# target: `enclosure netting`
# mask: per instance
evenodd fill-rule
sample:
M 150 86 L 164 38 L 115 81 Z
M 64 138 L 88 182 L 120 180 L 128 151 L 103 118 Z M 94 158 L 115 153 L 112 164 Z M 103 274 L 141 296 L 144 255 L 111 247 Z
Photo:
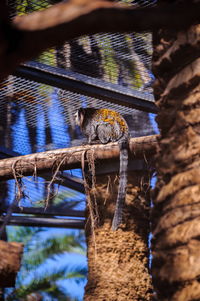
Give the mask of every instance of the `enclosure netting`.
M 127 119 L 132 137 L 154 134 L 154 130 L 148 113 L 144 112 L 103 100 L 100 96 L 93 97 L 83 94 L 61 89 L 57 87 L 43 84 L 38 81 L 31 81 L 25 78 L 10 75 L 0 86 L 0 136 L 1 146 L 7 149 L 24 155 L 36 152 L 78 145 L 82 144 L 82 137 L 74 122 L 74 112 L 82 106 L 86 107 L 109 108 L 118 111 Z M 81 37 L 64 43 L 61 47 L 53 48 L 40 55 L 35 61 L 42 63 L 41 68 L 48 70 L 56 69 L 58 73 L 64 69 L 77 75 L 83 75 L 90 79 L 112 84 L 112 90 L 116 87 L 123 89 L 129 89 L 142 99 L 153 101 L 151 84 L 153 79 L 151 72 L 151 60 L 152 50 L 150 33 L 107 33 Z M 44 9 L 58 1 L 9 0 L 10 12 L 11 17 L 29 13 L 37 10 Z M 46 192 L 44 179 L 36 183 L 29 177 L 25 181 L 27 192 L 22 201 L 23 205 L 29 206 L 41 204 Z M 69 189 L 61 185 L 60 191 L 56 198 L 56 202 L 63 200 L 84 200 L 84 195 Z M 3 201 L 9 202 L 13 196 L 14 187 L 12 181 L 8 181 L 1 192 Z M 143 7 L 156 4 L 154 0 L 132 1 L 126 0 L 127 5 L 135 3 Z M 81 177 L 81 171 L 73 171 L 74 175 Z

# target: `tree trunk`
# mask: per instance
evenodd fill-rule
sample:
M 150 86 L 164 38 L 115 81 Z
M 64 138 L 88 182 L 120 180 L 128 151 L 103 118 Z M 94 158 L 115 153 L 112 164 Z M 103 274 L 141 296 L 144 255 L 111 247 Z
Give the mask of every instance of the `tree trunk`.
M 127 195 L 123 216 L 123 226 L 116 231 L 111 231 L 111 226 L 117 195 L 117 191 L 118 187 L 116 174 L 96 176 L 96 200 L 99 217 L 99 226 L 94 229 L 89 222 L 86 226 L 86 235 L 88 250 L 88 263 L 89 267 L 88 280 L 85 290 L 85 301 L 99 300 L 119 300 L 123 301 L 152 300 L 152 289 L 150 277 L 148 271 L 148 263 L 149 255 L 148 246 L 149 224 L 148 214 L 149 210 L 149 202 L 148 193 L 146 193 L 146 201 L 143 187 L 147 188 L 145 181 L 149 184 L 147 173 L 140 171 L 129 173 Z
M 156 159 L 157 164 L 158 178 L 155 190 L 155 197 L 153 219 L 153 239 L 152 243 L 153 253 L 153 280 L 159 300 L 181 301 L 200 300 L 200 258 L 199 254 L 200 246 L 200 219 L 199 215 L 200 209 L 200 158 L 199 154 L 200 146 L 200 108 L 199 104 L 200 94 L 200 25 L 195 25 L 184 31 L 180 32 L 161 30 L 154 34 L 153 72 L 157 78 L 154 89 L 156 100 L 160 110 L 157 119 L 161 134 L 159 152 Z

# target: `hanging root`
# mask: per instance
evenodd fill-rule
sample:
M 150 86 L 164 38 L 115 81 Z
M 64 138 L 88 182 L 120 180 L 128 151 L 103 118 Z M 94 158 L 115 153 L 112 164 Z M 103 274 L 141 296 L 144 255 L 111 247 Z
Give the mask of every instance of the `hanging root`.
M 95 226 L 98 226 L 99 222 L 99 216 L 97 200 L 96 195 L 96 180 L 95 163 L 95 153 L 93 149 L 92 151 L 88 152 L 87 153 L 87 157 L 89 173 L 91 176 L 91 186 L 90 193 L 93 197 L 93 202 L 94 202 L 93 206 L 95 221 Z
M 12 166 L 12 170 L 14 179 L 15 179 L 15 183 L 16 187 L 15 186 L 16 191 L 15 196 L 12 203 L 10 205 L 7 211 L 6 215 L 0 228 L 0 236 L 1 238 L 5 230 L 5 228 L 8 223 L 9 222 L 12 215 L 13 211 L 15 207 L 16 206 L 17 206 L 24 195 L 23 185 L 22 178 L 23 176 L 20 174 L 16 174 L 16 170 L 15 168 L 18 161 L 15 161 Z
M 107 187 L 106 190 L 104 202 L 104 207 L 106 204 L 107 200 L 110 193 L 111 187 L 112 189 L 111 183 L 111 179 L 110 175 L 106 176 L 108 177 Z
M 65 155 L 59 163 L 56 168 L 54 172 L 53 173 L 51 181 L 48 183 L 47 188 L 47 196 L 45 200 L 45 205 L 44 210 L 46 210 L 48 206 L 50 199 L 52 199 L 56 194 L 55 192 L 52 196 L 52 190 L 53 184 L 57 178 L 58 173 L 60 170 L 60 168 L 64 162 L 65 162 L 68 155 Z M 57 163 L 55 160 L 55 164 Z
M 92 237 L 94 245 L 95 251 L 96 249 L 95 229 L 96 227 L 99 219 L 97 207 L 96 196 L 94 192 L 95 190 L 95 175 L 94 158 L 93 160 L 89 159 L 88 162 L 90 162 L 89 166 L 89 170 L 92 171 L 92 187 L 93 195 L 95 195 L 93 203 L 91 196 L 91 191 L 90 187 L 88 183 L 87 177 L 85 171 L 85 156 L 86 152 L 85 150 L 82 154 L 81 163 L 83 176 L 85 192 L 86 193 L 88 210 L 89 210 L 89 217 L 91 228 Z

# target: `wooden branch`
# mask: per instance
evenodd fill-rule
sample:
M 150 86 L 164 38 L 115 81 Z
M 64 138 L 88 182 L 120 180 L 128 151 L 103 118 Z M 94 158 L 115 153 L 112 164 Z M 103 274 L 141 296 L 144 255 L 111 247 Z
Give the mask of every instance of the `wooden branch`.
M 0 61 L 1 79 L 14 71 L 17 65 L 36 56 L 46 49 L 53 46 L 61 44 L 65 41 L 79 36 L 85 34 L 89 34 L 103 32 L 145 31 L 154 30 L 160 28 L 183 29 L 196 22 L 199 22 L 200 3 L 174 4 L 169 4 L 158 7 L 136 8 L 132 6 L 128 6 L 113 2 L 100 0 L 69 0 L 69 1 L 57 4 L 45 10 L 40 11 L 27 15 L 15 17 L 8 31 L 7 27 L 7 49 L 0 52 Z M 5 30 L 0 27 L 0 36 L 5 35 Z M 5 44 L 1 39 L 0 44 Z
M 50 171 L 53 173 L 56 169 L 63 170 L 78 168 L 81 168 L 81 161 L 84 151 L 85 153 L 86 162 L 89 156 L 93 155 L 96 161 L 102 160 L 104 161 L 109 160 L 109 162 L 112 160 L 118 160 L 119 156 L 119 148 L 118 143 L 111 143 L 104 145 L 101 144 L 97 145 L 90 145 L 68 148 L 51 151 L 37 153 L 29 155 L 16 157 L 5 159 L 0 160 L 0 180 L 10 179 L 14 177 L 14 172 L 17 177 L 22 177 L 25 175 L 35 175 L 45 171 Z M 157 140 L 159 136 L 156 135 L 152 136 L 148 136 L 136 138 L 131 138 L 129 145 L 130 153 L 130 157 L 134 159 L 141 158 L 151 158 L 155 154 L 157 145 Z
M 0 265 L 0 280 L 1 288 L 6 287 L 14 287 L 15 283 L 16 275 L 20 267 L 22 254 L 23 250 L 23 246 L 21 243 L 13 242 L 7 242 L 0 240 L 0 256 L 1 260 Z

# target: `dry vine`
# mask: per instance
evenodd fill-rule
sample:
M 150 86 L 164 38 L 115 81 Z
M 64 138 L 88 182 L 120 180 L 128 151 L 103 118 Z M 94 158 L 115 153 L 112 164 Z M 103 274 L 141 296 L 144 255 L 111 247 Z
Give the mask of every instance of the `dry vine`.
M 6 215 L 0 228 L 0 236 L 1 238 L 5 230 L 6 225 L 8 224 L 12 215 L 14 209 L 19 203 L 21 199 L 24 195 L 22 179 L 23 176 L 16 173 L 15 167 L 17 163 L 17 160 L 12 166 L 13 176 L 15 180 L 16 189 L 16 193 L 14 199 L 10 205 L 7 211 Z
M 85 150 L 82 154 L 82 158 L 81 162 L 83 178 L 84 182 L 85 191 L 87 199 L 88 208 L 89 212 L 89 218 L 87 221 L 87 223 L 90 219 L 91 229 L 92 237 L 94 245 L 94 249 L 96 250 L 96 241 L 95 237 L 96 219 L 96 214 L 97 208 L 94 208 L 93 203 L 91 197 L 90 188 L 88 183 L 87 178 L 85 171 L 85 156 L 86 152 Z M 95 183 L 95 180 L 92 180 L 93 183 Z M 94 169 L 93 170 L 94 172 Z
M 68 156 L 69 155 L 65 155 L 59 163 L 56 168 L 53 174 L 50 182 L 48 183 L 47 188 L 47 196 L 45 200 L 45 206 L 44 210 L 46 210 L 48 206 L 49 200 L 54 197 L 55 197 L 55 193 L 53 196 L 51 195 L 53 184 L 57 178 L 58 173 L 60 170 L 60 168 L 62 165 L 66 160 Z M 56 163 L 57 159 L 54 164 L 58 163 L 57 162 Z

